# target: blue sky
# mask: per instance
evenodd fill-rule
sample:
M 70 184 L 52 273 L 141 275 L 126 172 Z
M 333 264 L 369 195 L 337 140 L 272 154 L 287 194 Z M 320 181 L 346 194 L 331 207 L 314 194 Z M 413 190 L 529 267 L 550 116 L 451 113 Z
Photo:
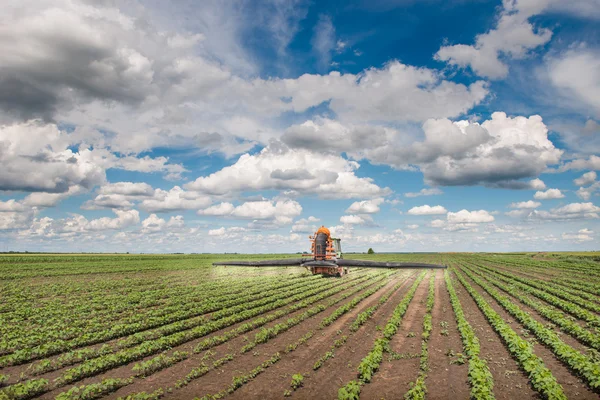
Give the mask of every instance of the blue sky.
M 160 1 L 103 2 L 50 0 L 9 2 L 0 13 L 0 229 L 0 251 L 261 252 L 304 251 L 308 245 L 307 235 L 323 224 L 331 228 L 349 251 L 490 251 L 597 250 L 600 225 L 600 45 L 598 0 L 496 0 L 230 1 L 182 1 L 170 4 Z

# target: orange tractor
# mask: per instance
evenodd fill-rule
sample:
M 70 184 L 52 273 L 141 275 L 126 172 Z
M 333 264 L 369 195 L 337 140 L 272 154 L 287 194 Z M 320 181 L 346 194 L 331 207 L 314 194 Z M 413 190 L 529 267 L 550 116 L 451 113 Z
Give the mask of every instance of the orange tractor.
M 340 277 L 348 273 L 350 267 L 395 268 L 446 268 L 445 265 L 405 262 L 380 262 L 376 261 L 344 259 L 342 255 L 341 246 L 341 240 L 337 238 L 332 238 L 330 232 L 326 227 L 322 226 L 310 237 L 311 241 L 311 253 L 302 255 L 303 258 L 297 259 L 288 258 L 288 259 L 256 261 L 236 261 L 216 262 L 212 265 L 233 266 L 253 266 L 257 267 L 278 266 L 303 266 L 314 274 L 321 274 L 327 276 L 336 276 Z

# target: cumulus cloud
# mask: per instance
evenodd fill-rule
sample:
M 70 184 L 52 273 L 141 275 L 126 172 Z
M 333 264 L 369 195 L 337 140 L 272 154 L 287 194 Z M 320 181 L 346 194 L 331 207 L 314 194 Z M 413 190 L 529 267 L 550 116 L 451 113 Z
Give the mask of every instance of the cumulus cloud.
M 35 215 L 35 210 L 30 207 L 28 207 L 21 202 L 12 199 L 5 201 L 0 201 L 0 231 L 20 229 L 29 227 L 32 222 Z
M 279 142 L 274 142 L 259 153 L 253 155 L 244 154 L 232 165 L 224 168 L 208 176 L 198 178 L 194 181 L 185 185 L 187 189 L 214 195 L 237 193 L 244 191 L 273 190 L 290 191 L 301 195 L 316 194 L 322 198 L 337 198 L 376 197 L 389 194 L 391 191 L 387 188 L 382 188 L 373 183 L 373 179 L 357 177 L 354 172 L 360 165 L 356 162 L 347 160 L 340 156 L 319 154 L 307 150 L 291 149 Z
M 489 212 L 485 210 L 469 211 L 464 209 L 455 213 L 453 212 L 448 212 L 447 219 L 449 223 L 477 223 L 490 222 L 494 221 L 494 216 L 489 213 Z
M 568 162 L 560 166 L 558 169 L 549 172 L 564 172 L 570 170 L 600 170 L 600 156 L 592 155 L 587 158 L 588 159 L 583 158 L 579 158 Z
M 269 200 L 247 201 L 236 207 L 232 204 L 227 202 L 221 203 L 198 211 L 198 215 L 219 216 L 226 216 L 235 219 L 246 219 L 264 221 L 280 225 L 288 224 L 292 222 L 293 218 L 301 214 L 302 210 L 302 206 L 296 201 L 288 199 L 279 199 L 277 200 Z M 261 222 L 256 222 L 253 227 L 258 228 L 268 226 Z M 318 221 L 313 216 L 306 220 L 300 220 L 306 223 Z
M 29 227 L 19 232 L 19 235 L 25 237 L 34 237 L 36 236 L 48 238 L 73 238 L 78 236 L 92 233 L 97 235 L 99 231 L 122 230 L 140 223 L 140 219 L 138 210 L 120 210 L 116 209 L 112 211 L 116 214 L 116 218 L 105 217 L 89 220 L 81 214 L 72 214 L 70 217 L 62 219 L 54 219 L 49 217 L 35 218 Z
M 64 193 L 75 187 L 81 187 L 89 189 L 105 182 L 105 170 L 94 161 L 92 151 L 85 149 L 75 152 L 68 148 L 70 143 L 68 135 L 54 124 L 46 124 L 39 121 L 29 122 L 0 126 L 0 161 L 3 170 L 0 176 L 0 190 L 7 190 L 35 192 Z
M 343 224 L 352 225 L 363 225 L 372 222 L 372 218 L 370 216 L 366 215 L 361 216 L 357 215 L 345 215 L 340 218 L 340 222 Z
M 423 189 L 422 189 L 418 192 L 409 192 L 405 193 L 405 197 L 414 198 L 414 197 L 425 196 L 439 195 L 443 194 L 443 191 L 437 188 L 425 188 Z
M 181 228 L 185 226 L 184 220 L 182 215 L 173 216 L 167 221 L 159 217 L 155 214 L 151 214 L 149 217 L 142 221 L 142 233 L 148 233 L 163 232 L 163 231 L 175 228 Z
M 593 236 L 594 232 L 586 228 L 580 230 L 576 233 L 566 233 L 566 232 L 561 235 L 562 239 L 572 241 L 579 242 L 592 241 L 594 240 Z
M 600 117 L 600 51 L 590 49 L 583 47 L 574 49 L 571 49 L 559 55 L 547 58 L 546 65 L 548 76 L 551 83 L 562 95 L 568 99 L 576 101 L 580 105 L 586 107 Z
M 244 219 L 273 220 L 277 223 L 282 224 L 287 224 L 292 222 L 293 218 L 301 214 L 302 210 L 302 206 L 297 202 L 293 200 L 277 200 L 276 202 L 272 201 L 260 201 L 246 202 L 237 207 L 231 212 L 231 216 Z
M 178 186 L 175 186 L 169 190 L 155 189 L 152 197 L 144 200 L 140 203 L 140 208 L 149 212 L 165 212 L 191 209 L 191 210 L 204 208 L 210 205 L 212 201 L 210 197 L 187 191 Z
M 462 44 L 442 46 L 435 55 L 436 59 L 461 68 L 470 67 L 477 75 L 494 79 L 505 78 L 508 73 L 508 66 L 500 58 L 525 59 L 531 50 L 546 43 L 550 40 L 552 33 L 549 29 L 541 28 L 536 28 L 529 22 L 529 18 L 543 11 L 551 1 L 545 0 L 533 2 L 505 0 L 495 28 L 476 36 L 474 45 L 466 45 Z
M 534 209 L 542 205 L 540 204 L 542 203 L 531 200 L 523 202 L 515 202 L 510 204 L 509 206 L 510 208 L 525 209 Z
M 376 199 L 360 201 L 352 203 L 348 209 L 347 208 L 345 212 L 349 214 L 372 214 L 380 212 L 380 205 L 384 202 L 384 198 L 376 198 Z
M 595 171 L 591 171 L 586 173 L 585 173 L 579 178 L 573 179 L 573 183 L 578 186 L 585 186 L 591 184 L 596 181 L 597 175 Z
M 590 199 L 593 194 L 598 191 L 600 191 L 600 182 L 595 182 L 595 183 L 587 187 L 581 187 L 576 191 L 576 195 L 582 199 L 586 201 Z
M 410 209 L 407 213 L 407 214 L 412 215 L 440 215 L 445 214 L 448 212 L 444 207 L 439 205 L 435 206 L 424 205 L 422 206 L 417 206 Z
M 315 223 L 321 219 L 311 216 L 310 217 L 302 219 L 297 220 L 292 227 L 291 232 L 294 233 L 312 233 L 316 232 L 317 226 Z
M 454 231 L 473 232 L 477 232 L 478 230 L 479 224 L 493 222 L 495 217 L 485 210 L 481 210 L 469 211 L 464 209 L 457 212 L 448 212 L 446 216 L 446 220 L 441 219 L 437 219 L 430 222 L 429 225 L 434 228 L 441 228 L 447 231 L 456 232 Z
M 222 203 L 215 205 L 209 207 L 203 210 L 198 210 L 197 213 L 198 215 L 217 216 L 222 216 L 229 215 L 233 212 L 235 208 L 233 204 L 226 202 L 222 202 Z
M 491 119 L 481 123 L 465 121 L 452 122 L 447 119 L 426 121 L 423 127 L 425 137 L 423 141 L 399 147 L 390 145 L 364 151 L 365 155 L 371 162 L 390 165 L 397 168 L 406 169 L 413 165 L 418 165 L 424 176 L 425 183 L 435 186 L 470 185 L 482 184 L 493 187 L 501 187 L 517 189 L 530 189 L 540 187 L 544 183 L 538 179 L 523 182 L 519 179 L 537 176 L 550 165 L 558 163 L 563 151 L 555 148 L 553 144 L 548 138 L 548 129 L 539 116 L 512 118 L 501 112 L 494 112 Z
M 565 197 L 563 193 L 558 189 L 549 189 L 545 191 L 538 191 L 534 194 L 534 198 L 539 200 L 558 199 L 563 198 Z
M 600 207 L 595 206 L 592 202 L 587 202 L 585 203 L 571 203 L 564 206 L 552 209 L 549 211 L 539 211 L 535 210 L 531 212 L 528 217 L 531 219 L 548 220 L 562 220 L 598 218 L 600 211 Z

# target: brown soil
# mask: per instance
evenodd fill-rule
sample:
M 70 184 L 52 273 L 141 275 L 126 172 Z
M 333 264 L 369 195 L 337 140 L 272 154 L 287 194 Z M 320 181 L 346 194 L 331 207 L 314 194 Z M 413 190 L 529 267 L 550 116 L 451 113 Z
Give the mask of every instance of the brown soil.
M 282 397 L 285 390 L 291 390 L 290 383 L 292 374 L 300 373 L 305 377 L 303 387 L 293 393 L 293 397 L 299 399 L 337 398 L 338 388 L 356 376 L 356 367 L 362 358 L 370 349 L 372 345 L 375 326 L 383 324 L 414 280 L 413 275 L 392 296 L 357 332 L 349 336 L 346 343 L 336 350 L 335 357 L 326 361 L 324 365 L 317 371 L 312 370 L 313 365 L 332 345 L 334 340 L 341 336 L 336 333 L 341 329 L 343 335 L 348 333 L 347 327 L 360 312 L 374 304 L 382 294 L 390 290 L 401 278 L 396 279 L 364 303 L 329 327 L 321 331 L 317 330 L 315 336 L 306 345 L 287 355 L 273 369 L 269 369 L 254 380 L 238 390 L 232 397 L 241 399 L 248 398 L 275 398 Z
M 414 382 L 418 378 L 420 358 L 411 358 L 389 361 L 388 355 L 384 354 L 383 362 L 370 383 L 363 386 L 361 393 L 361 399 L 377 399 L 386 398 L 395 399 L 403 398 L 404 393 L 408 391 L 410 382 Z M 400 353 L 420 354 L 420 349 L 423 317 L 425 312 L 425 306 L 429 283 L 427 276 L 419 285 L 397 332 L 390 341 L 390 350 Z
M 427 375 L 426 383 L 428 399 L 465 399 L 469 398 L 470 388 L 468 382 L 468 365 L 450 364 L 451 358 L 447 356 L 448 350 L 452 350 L 456 353 L 463 353 L 463 345 L 445 284 L 443 271 L 439 271 L 436 275 L 436 282 L 435 303 L 432 312 L 432 331 L 428 346 L 430 370 Z M 447 322 L 448 328 L 441 328 L 441 321 Z M 442 335 L 442 329 L 448 330 L 448 335 Z
M 598 399 L 598 395 L 592 392 L 581 379 L 573 375 L 571 371 L 559 360 L 556 358 L 550 349 L 541 344 L 534 342 L 534 351 L 536 355 L 542 359 L 546 367 L 549 368 L 555 378 L 562 387 L 567 398 L 574 399 Z M 529 333 L 525 327 L 517 321 L 505 310 L 482 288 L 463 274 L 470 284 L 475 289 L 484 297 L 487 302 L 506 322 L 510 324 L 513 330 L 526 340 L 535 338 L 534 333 Z
M 494 380 L 494 387 L 493 392 L 497 400 L 530 399 L 535 399 L 540 398 L 537 392 L 532 389 L 529 384 L 527 375 L 519 369 L 518 365 L 504 345 L 501 338 L 493 329 L 486 319 L 484 314 L 480 311 L 477 305 L 468 293 L 457 280 L 453 277 L 453 284 L 467 320 L 475 331 L 480 343 L 480 357 L 487 360 L 489 368 Z
M 248 321 L 244 321 L 204 337 L 187 342 L 172 349 L 172 350 L 185 351 L 190 352 L 190 357 L 186 360 L 144 379 L 136 379 L 135 383 L 127 386 L 117 391 L 118 395 L 115 398 L 120 396 L 141 391 L 152 391 L 158 388 L 168 386 L 174 384 L 173 375 L 182 378 L 193 368 L 199 365 L 203 354 L 194 354 L 193 350 L 197 343 L 210 336 L 219 335 L 228 330 L 234 329 Z M 132 368 L 137 363 L 148 360 L 159 354 L 155 354 L 113 369 L 105 373 L 84 379 L 76 383 L 79 386 L 98 382 L 106 378 L 127 378 L 133 375 Z M 69 389 L 72 385 L 67 386 L 44 394 L 42 398 L 52 399 L 59 393 Z M 215 359 L 220 357 L 230 351 L 224 346 L 231 346 L 231 341 L 218 347 L 219 351 Z M 61 369 L 42 376 L 51 381 L 62 373 L 65 369 Z M 272 322 L 266 326 L 273 325 L 306 310 L 302 309 Z M 257 330 L 245 334 L 249 337 L 253 337 Z M 238 350 L 243 346 L 241 345 L 232 349 Z M 234 340 L 243 340 L 238 337 Z
M 233 354 L 235 358 L 224 366 L 216 370 L 212 370 L 202 377 L 193 381 L 188 385 L 180 389 L 175 390 L 172 395 L 165 396 L 172 399 L 200 397 L 206 394 L 213 394 L 225 389 L 231 384 L 233 377 L 244 375 L 277 352 L 283 356 L 283 351 L 288 344 L 292 343 L 319 324 L 321 320 L 329 315 L 338 307 L 350 300 L 360 292 L 335 305 L 270 340 L 266 343 L 258 346 L 246 353 L 240 354 L 240 349 L 247 343 L 247 339 L 252 340 L 260 328 L 249 332 L 242 336 L 211 349 L 215 354 L 207 364 L 228 354 Z M 193 368 L 199 366 L 204 353 L 199 354 L 191 354 L 190 358 L 167 369 L 154 374 L 142 382 L 138 380 L 134 384 L 121 389 L 108 398 L 114 398 L 141 391 L 148 391 L 147 384 L 151 383 L 152 389 L 173 385 L 176 380 L 182 378 Z M 302 309 L 269 323 L 264 327 L 270 327 L 303 313 L 307 309 Z M 354 286 L 350 287 L 332 297 L 338 297 L 347 291 L 352 290 Z M 200 340 L 195 340 L 187 348 L 192 349 Z M 226 329 L 232 329 L 239 325 L 235 325 Z M 211 335 L 217 335 L 223 333 L 222 331 Z M 322 303 L 327 300 L 323 300 L 314 304 Z M 278 365 L 271 370 L 278 370 Z
M 375 294 L 364 300 L 354 309 L 340 318 L 332 325 L 322 330 L 315 330 L 315 334 L 306 345 L 287 355 L 278 363 L 275 369 L 271 369 L 262 374 L 253 381 L 236 391 L 232 397 L 240 399 L 253 398 L 271 398 L 282 397 L 285 390 L 291 390 L 291 375 L 298 373 L 302 374 L 305 378 L 304 386 L 294 393 L 294 398 L 318 398 L 325 393 L 317 378 L 329 375 L 334 367 L 335 360 L 344 361 L 343 352 L 351 350 L 353 335 L 348 337 L 347 342 L 335 351 L 335 358 L 327 360 L 323 366 L 317 371 L 313 371 L 313 365 L 325 352 L 329 351 L 334 341 L 351 332 L 347 329 L 359 313 L 376 303 L 382 295 L 390 290 L 400 281 L 405 280 L 404 284 L 400 290 L 406 287 L 412 279 L 406 280 L 410 273 L 403 272 L 400 276 L 396 277 L 387 285 Z M 335 391 L 333 397 L 337 397 L 337 391 L 338 385 L 331 389 Z M 316 329 L 321 318 L 314 324 Z M 315 389 L 319 393 L 314 393 Z

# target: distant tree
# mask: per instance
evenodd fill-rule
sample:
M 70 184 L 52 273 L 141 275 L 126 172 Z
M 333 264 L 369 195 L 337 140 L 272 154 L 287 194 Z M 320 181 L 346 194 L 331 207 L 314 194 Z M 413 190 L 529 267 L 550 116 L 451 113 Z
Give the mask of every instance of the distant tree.
M 371 248 L 369 248 L 367 254 L 375 254 L 374 250 Z

